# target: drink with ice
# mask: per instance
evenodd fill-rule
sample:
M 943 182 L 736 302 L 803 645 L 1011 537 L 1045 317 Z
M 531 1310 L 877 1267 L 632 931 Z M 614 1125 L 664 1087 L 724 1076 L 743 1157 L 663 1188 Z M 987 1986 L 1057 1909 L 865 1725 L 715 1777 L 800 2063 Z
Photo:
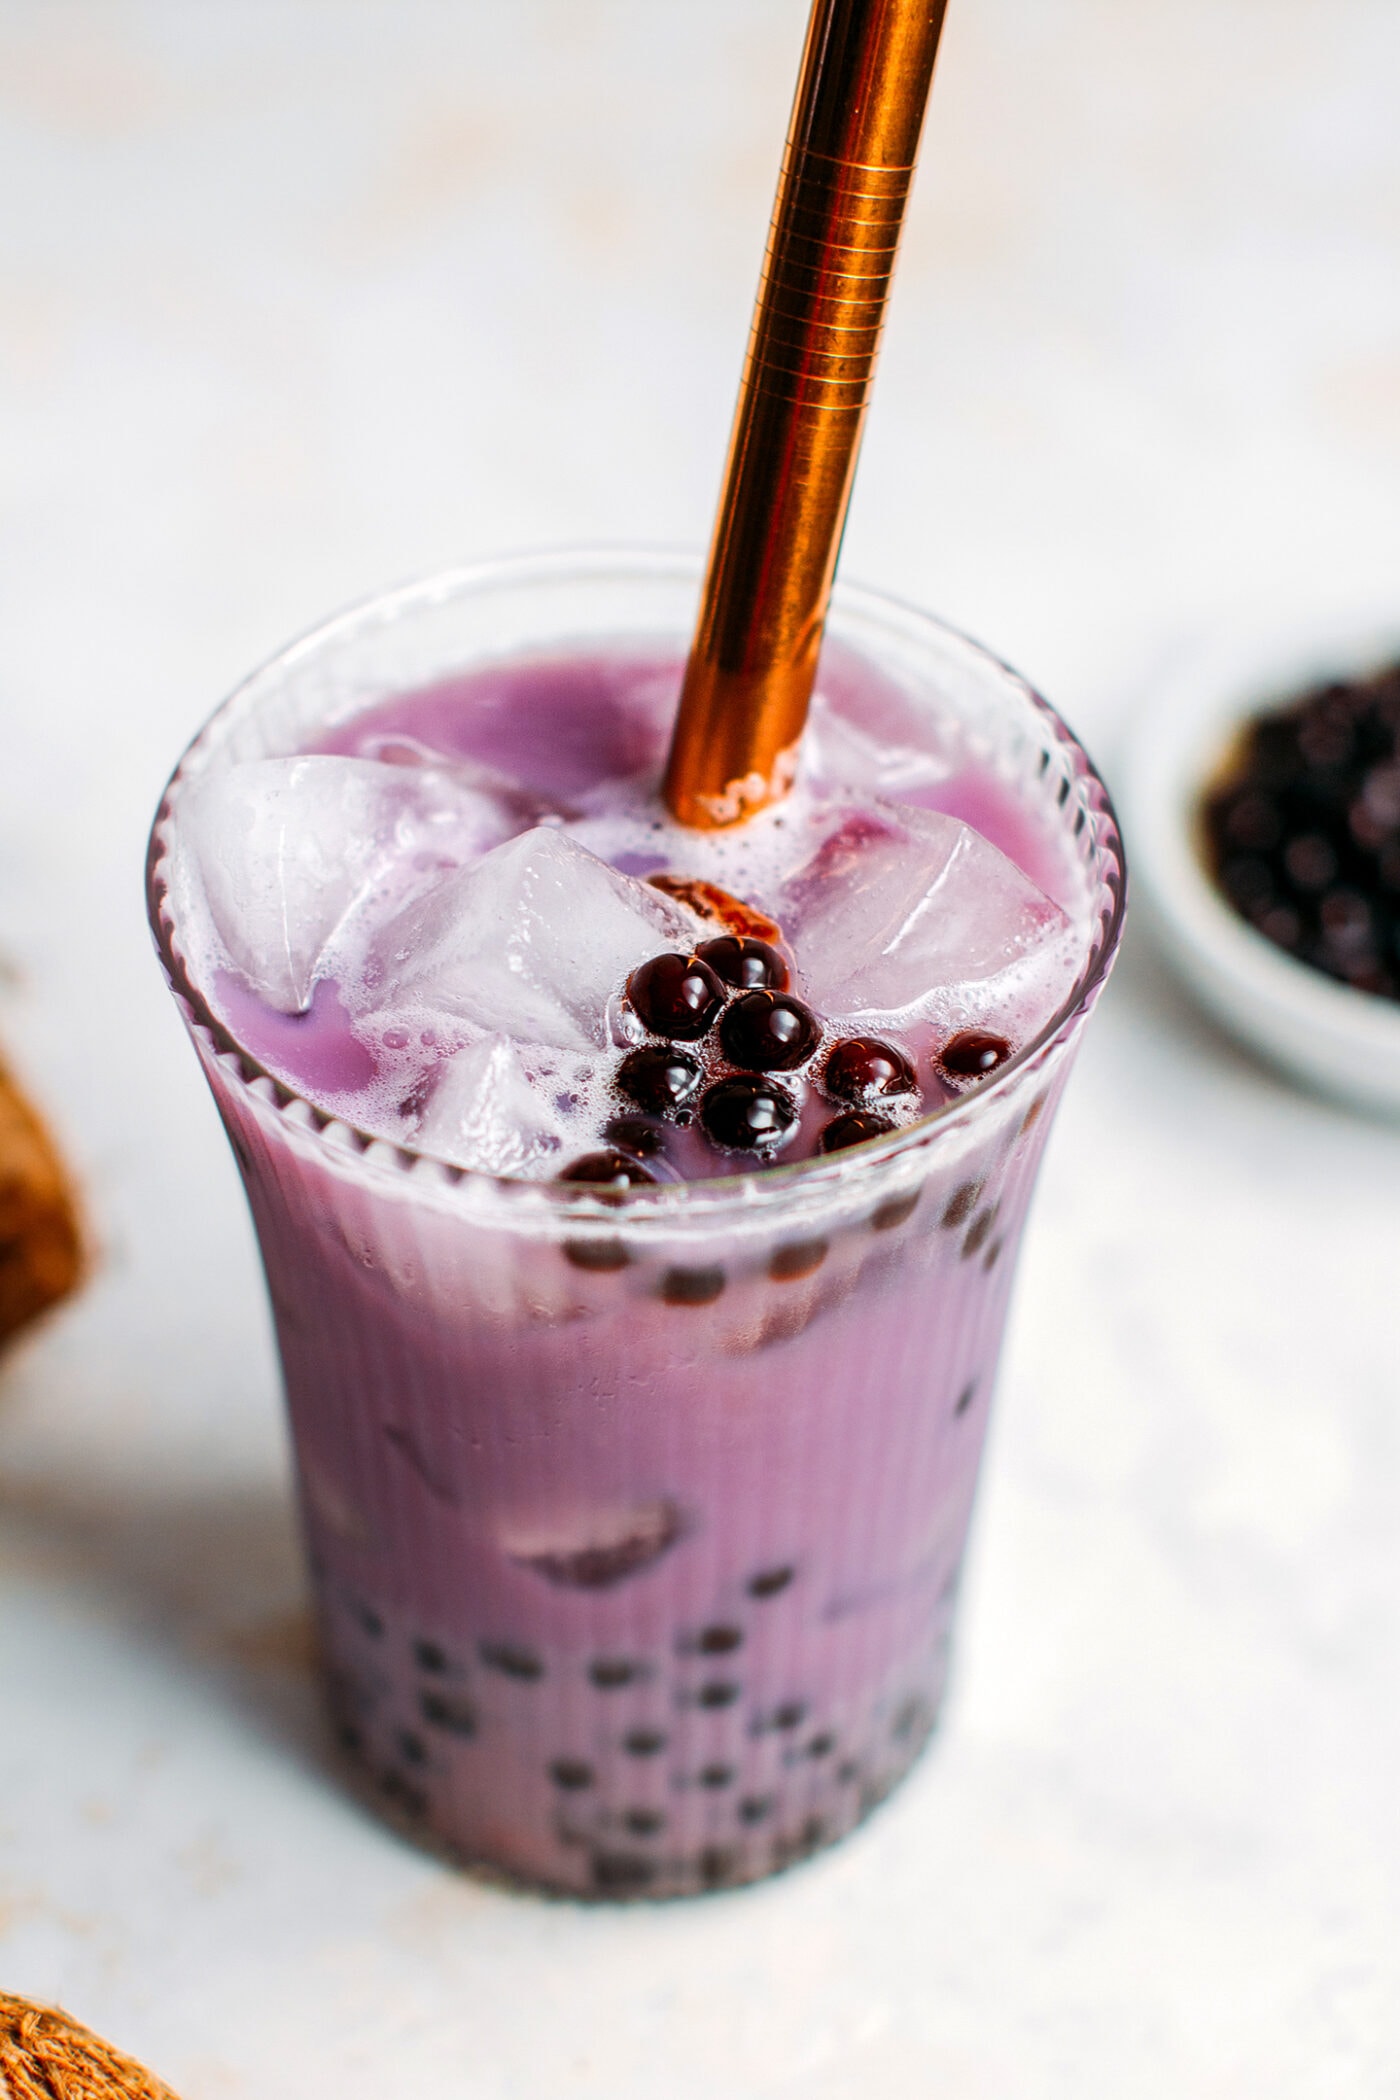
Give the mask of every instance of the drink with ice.
M 737 831 L 698 835 L 670 824 L 655 793 L 679 681 L 687 579 L 673 564 L 515 564 L 427 587 L 327 629 L 237 695 L 186 757 L 156 828 L 152 886 L 158 937 L 243 1168 L 269 1274 L 337 1713 L 374 1784 L 461 1853 L 565 1890 L 661 1894 L 751 1879 L 841 1833 L 890 1788 L 932 1727 L 1015 1246 L 1052 1103 L 1116 938 L 1119 869 L 1111 813 L 1064 728 L 998 664 L 921 617 L 853 594 L 839 606 L 795 791 Z

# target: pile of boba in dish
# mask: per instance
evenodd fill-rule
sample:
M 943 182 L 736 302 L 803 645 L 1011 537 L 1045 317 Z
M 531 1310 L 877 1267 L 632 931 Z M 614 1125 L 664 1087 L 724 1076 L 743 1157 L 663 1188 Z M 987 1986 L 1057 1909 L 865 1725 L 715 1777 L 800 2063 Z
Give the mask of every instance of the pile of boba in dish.
M 1226 897 L 1247 922 L 1277 947 L 1344 985 L 1393 1000 L 1400 999 L 1400 663 L 1367 678 L 1325 684 L 1249 723 L 1202 809 L 1203 827 L 1210 868 Z

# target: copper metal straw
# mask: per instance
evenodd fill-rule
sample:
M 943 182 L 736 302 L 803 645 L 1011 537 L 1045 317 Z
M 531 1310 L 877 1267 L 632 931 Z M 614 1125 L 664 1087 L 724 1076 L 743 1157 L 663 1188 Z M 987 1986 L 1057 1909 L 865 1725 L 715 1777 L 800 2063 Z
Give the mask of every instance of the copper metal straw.
M 947 0 L 814 0 L 703 593 L 664 785 L 665 800 L 680 822 L 704 830 L 734 824 L 787 793 L 808 708 L 908 190 L 911 180 Z

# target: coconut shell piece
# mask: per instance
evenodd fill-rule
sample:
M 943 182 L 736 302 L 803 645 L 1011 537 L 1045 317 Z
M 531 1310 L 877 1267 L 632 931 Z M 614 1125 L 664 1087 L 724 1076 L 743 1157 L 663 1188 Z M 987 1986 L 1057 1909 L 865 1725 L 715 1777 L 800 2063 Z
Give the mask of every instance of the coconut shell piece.
M 0 1347 L 75 1288 L 82 1271 L 82 1247 L 76 1205 L 69 1179 L 46 1127 L 0 1063 Z
M 0 1993 L 0 2100 L 177 2100 L 169 2088 L 147 2071 L 61 2011 Z

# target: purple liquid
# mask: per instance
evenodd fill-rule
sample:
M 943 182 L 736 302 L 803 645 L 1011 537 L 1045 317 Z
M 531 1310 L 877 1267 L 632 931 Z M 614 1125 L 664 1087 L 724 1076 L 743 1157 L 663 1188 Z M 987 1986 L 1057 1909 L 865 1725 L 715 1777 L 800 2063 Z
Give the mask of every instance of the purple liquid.
M 1017 1242 L 1057 1080 L 1032 1072 L 912 1190 L 837 1208 L 822 1232 L 788 1226 L 638 1248 L 606 1225 L 502 1250 L 500 1233 L 415 1207 L 279 1145 L 216 1079 L 244 1164 L 271 1283 L 337 1708 L 346 1740 L 387 1795 L 459 1852 L 564 1890 L 663 1894 L 754 1878 L 843 1832 L 886 1793 L 923 1745 L 942 1700 L 953 1605 Z
M 284 1112 L 199 1041 L 243 1173 L 264 1254 L 283 1362 L 332 1692 L 343 1737 L 379 1798 L 459 1856 L 580 1895 L 667 1895 L 741 1883 L 788 1864 L 850 1828 L 892 1788 L 931 1732 L 943 1695 L 956 1590 L 1018 1239 L 1051 1113 L 1071 1060 L 1079 1019 L 897 1160 L 831 1168 L 756 1205 L 731 1197 L 654 1214 L 522 1187 L 516 1197 L 321 1133 L 308 1113 Z M 309 742 L 314 749 L 414 761 L 426 750 L 475 759 L 556 800 L 660 761 L 669 680 L 643 664 L 649 706 L 623 705 L 595 657 L 542 681 L 536 665 L 389 700 Z M 967 766 L 901 798 L 971 817 L 1045 889 L 1068 895 L 1070 824 L 1054 775 L 1019 784 Z M 234 981 L 213 987 L 222 1019 L 249 1050 L 315 1095 L 363 1084 L 365 1053 L 326 983 L 304 1017 L 274 1016 Z

